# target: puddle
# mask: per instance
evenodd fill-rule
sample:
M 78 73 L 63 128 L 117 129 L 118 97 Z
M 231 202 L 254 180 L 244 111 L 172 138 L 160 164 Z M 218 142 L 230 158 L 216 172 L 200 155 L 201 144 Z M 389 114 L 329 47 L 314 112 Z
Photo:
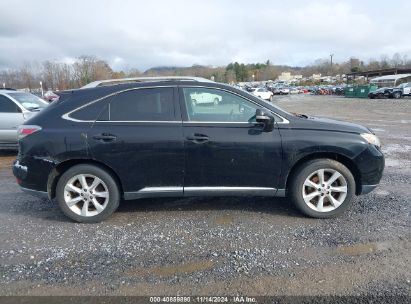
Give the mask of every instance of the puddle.
M 194 262 L 191 262 L 182 264 L 165 266 L 154 268 L 152 269 L 152 273 L 153 273 L 160 276 L 171 276 L 176 274 L 189 273 L 199 272 L 208 270 L 213 268 L 213 267 L 215 263 L 212 261 L 198 261 Z
M 376 189 L 375 194 L 381 196 L 386 196 L 390 194 L 390 192 L 385 190 L 377 190 Z
M 375 252 L 388 250 L 391 246 L 392 245 L 388 242 L 374 242 L 376 243 L 358 244 L 350 246 L 341 246 L 339 247 L 334 251 L 338 254 L 354 256 L 372 253 Z
M 215 225 L 222 226 L 226 226 L 231 225 L 234 221 L 234 217 L 231 215 L 224 215 L 216 217 L 216 218 L 214 222 Z

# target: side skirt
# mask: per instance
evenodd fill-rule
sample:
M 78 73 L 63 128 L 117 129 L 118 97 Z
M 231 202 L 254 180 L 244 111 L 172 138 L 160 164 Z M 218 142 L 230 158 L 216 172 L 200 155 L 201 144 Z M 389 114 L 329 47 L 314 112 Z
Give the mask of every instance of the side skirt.
M 166 197 L 185 197 L 208 196 L 266 196 L 271 197 L 278 196 L 282 197 L 285 196 L 285 189 L 281 189 L 261 187 L 183 187 L 147 187 L 135 192 L 124 192 L 124 200 L 131 200 L 143 198 Z

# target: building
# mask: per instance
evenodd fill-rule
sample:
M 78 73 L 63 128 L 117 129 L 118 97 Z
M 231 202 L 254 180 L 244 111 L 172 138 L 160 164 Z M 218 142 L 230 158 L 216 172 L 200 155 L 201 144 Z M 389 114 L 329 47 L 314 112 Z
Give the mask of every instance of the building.
M 284 81 L 287 82 L 291 80 L 292 78 L 291 73 L 289 72 L 282 72 L 280 76 L 279 74 L 278 80 L 280 81 Z
M 301 75 L 293 75 L 289 72 L 282 72 L 280 76 L 278 77 L 278 81 L 289 82 L 298 81 L 302 80 L 303 76 Z

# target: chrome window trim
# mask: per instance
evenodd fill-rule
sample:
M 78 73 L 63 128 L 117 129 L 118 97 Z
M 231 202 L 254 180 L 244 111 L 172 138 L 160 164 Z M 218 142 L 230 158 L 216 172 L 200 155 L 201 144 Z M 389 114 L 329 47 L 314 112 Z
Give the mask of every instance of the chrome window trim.
M 212 123 L 221 124 L 249 124 L 249 122 L 219 122 L 215 121 L 211 122 L 207 121 L 202 122 L 200 121 L 184 121 L 179 120 L 171 121 L 143 121 L 139 120 L 133 121 L 108 121 L 86 120 L 81 120 L 70 117 L 70 113 L 71 114 L 88 106 L 97 102 L 124 92 L 135 90 L 144 89 L 167 88 L 171 88 L 180 87 L 180 85 L 165 85 L 161 86 L 150 86 L 135 88 L 131 88 L 115 92 L 92 101 L 66 113 L 61 116 L 61 118 L 70 121 L 76 122 L 99 123 L 163 123 L 181 123 L 185 124 L 192 123 L 201 123 L 208 124 Z M 224 91 L 238 96 L 256 105 L 265 109 L 283 120 L 280 122 L 276 121 L 275 124 L 289 124 L 289 120 L 285 118 L 277 113 L 259 104 L 252 100 L 237 93 L 226 89 L 206 86 L 192 85 L 184 85 L 183 87 L 197 87 L 210 89 L 214 89 Z
M 270 113 L 282 119 L 281 123 L 276 121 L 275 123 L 280 124 L 289 124 L 289 120 L 288 120 L 277 113 L 269 109 L 263 105 L 259 104 L 254 101 L 235 92 L 231 91 L 227 89 L 214 87 L 205 86 L 197 85 L 179 85 L 179 87 L 184 88 L 184 87 L 199 88 L 203 88 L 219 90 L 227 92 L 233 94 L 250 102 L 269 111 Z M 204 122 L 207 123 L 249 123 L 247 122 Z M 183 121 L 183 123 L 187 122 L 191 122 L 189 121 Z
M 109 94 L 97 99 L 87 103 L 68 112 L 62 115 L 61 118 L 67 120 L 77 122 L 93 122 L 91 123 L 98 122 L 109 122 L 113 123 L 120 122 L 136 122 L 161 123 L 163 122 L 168 123 L 173 122 L 173 123 L 177 122 L 181 123 L 181 121 L 137 121 L 139 120 L 133 121 L 108 121 L 86 120 L 81 120 L 70 117 L 70 113 L 71 114 L 86 107 L 95 103 L 111 97 L 121 93 L 135 90 L 144 89 L 166 88 L 174 88 L 177 86 L 175 85 L 165 85 L 163 86 L 150 86 L 135 88 L 131 88 L 119 91 Z

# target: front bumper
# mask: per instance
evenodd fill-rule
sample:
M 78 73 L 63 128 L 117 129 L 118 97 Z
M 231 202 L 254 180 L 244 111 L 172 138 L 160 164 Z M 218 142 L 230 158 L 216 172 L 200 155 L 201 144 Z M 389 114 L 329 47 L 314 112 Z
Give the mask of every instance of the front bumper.
M 378 184 L 374 185 L 362 185 L 361 188 L 361 193 L 360 191 L 359 195 L 364 195 L 369 193 L 373 191 L 378 185 Z
M 377 187 L 382 177 L 385 165 L 385 161 L 384 156 L 380 149 L 373 145 L 369 145 L 367 149 L 366 149 L 361 153 L 354 159 L 355 164 L 356 164 L 360 174 L 360 183 L 361 187 L 357 191 L 356 195 L 360 195 L 369 193 Z

